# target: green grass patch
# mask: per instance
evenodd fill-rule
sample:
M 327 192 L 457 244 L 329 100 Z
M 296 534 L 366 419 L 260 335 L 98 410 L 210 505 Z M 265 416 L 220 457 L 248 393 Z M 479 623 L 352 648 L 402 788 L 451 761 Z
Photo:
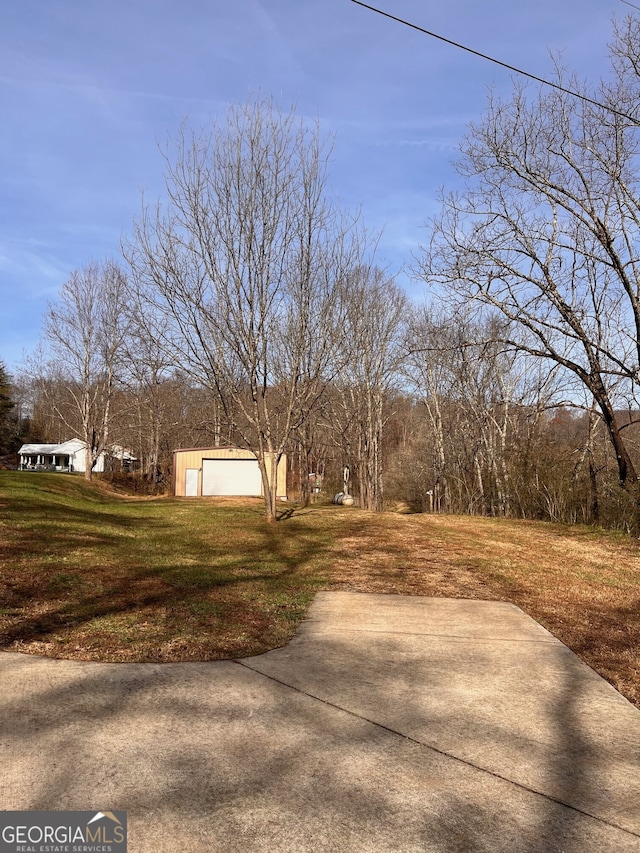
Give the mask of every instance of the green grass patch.
M 323 525 L 309 525 L 303 513 L 278 526 L 265 523 L 259 500 L 242 503 L 164 499 L 128 499 L 66 475 L 0 472 L 0 510 L 4 534 L 0 546 L 0 634 L 2 647 L 46 652 L 53 655 L 94 658 L 98 655 L 110 660 L 187 659 L 253 654 L 288 641 L 317 590 L 325 581 L 332 535 Z
M 640 705 L 640 671 L 636 662 L 640 638 L 640 556 L 636 540 L 588 528 L 499 519 L 387 513 L 375 514 L 338 506 L 287 507 L 286 519 L 273 526 L 264 522 L 262 501 L 126 497 L 68 475 L 0 471 L 0 649 L 89 660 L 124 661 L 216 660 L 257 654 L 288 643 L 319 589 L 506 600 L 518 605 L 548 628 L 633 701 Z

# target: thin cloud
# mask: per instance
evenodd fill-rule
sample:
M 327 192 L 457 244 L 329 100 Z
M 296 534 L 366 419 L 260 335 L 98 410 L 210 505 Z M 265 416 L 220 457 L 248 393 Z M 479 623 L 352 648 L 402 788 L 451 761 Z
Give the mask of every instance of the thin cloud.
M 450 152 L 459 150 L 460 139 L 439 139 L 435 138 L 419 139 L 403 139 L 395 138 L 397 139 L 375 140 L 374 145 L 382 147 L 411 147 L 422 148 L 434 151 Z

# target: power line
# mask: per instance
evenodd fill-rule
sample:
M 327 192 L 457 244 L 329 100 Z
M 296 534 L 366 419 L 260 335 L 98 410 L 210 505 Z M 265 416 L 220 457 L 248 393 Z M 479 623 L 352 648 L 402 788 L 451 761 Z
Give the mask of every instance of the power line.
M 640 10 L 640 7 L 630 2 L 628 1 L 630 0 L 622 0 L 620 1 L 631 7 L 635 9 Z
M 559 84 L 542 78 L 461 44 L 370 5 L 359 0 L 350 1 L 378 14 L 424 34 L 498 65 L 511 71 L 524 76 L 591 104 L 626 119 L 638 125 L 638 119 L 626 113 L 574 91 L 568 89 Z

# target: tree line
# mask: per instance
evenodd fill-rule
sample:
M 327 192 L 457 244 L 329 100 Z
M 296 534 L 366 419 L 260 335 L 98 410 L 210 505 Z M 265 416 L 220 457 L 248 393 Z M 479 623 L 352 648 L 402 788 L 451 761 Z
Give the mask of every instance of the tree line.
M 634 529 L 634 501 L 618 484 L 614 454 L 601 420 L 593 409 L 563 406 L 558 402 L 562 383 L 542 370 L 534 374 L 528 364 L 495 343 L 487 343 L 487 330 L 459 317 L 454 327 L 451 317 L 433 316 L 425 306 L 405 306 L 404 320 L 410 315 L 412 323 L 396 330 L 397 363 L 392 371 L 388 359 L 379 359 L 388 372 L 384 375 L 368 372 L 367 358 L 358 361 L 353 374 L 329 384 L 286 445 L 289 461 L 289 485 L 291 496 L 309 503 L 318 482 L 327 497 L 341 489 L 344 465 L 350 465 L 352 487 L 362 506 L 375 510 L 389 507 L 602 524 Z M 221 402 L 218 392 L 195 382 L 190 375 L 173 369 L 162 374 L 145 373 L 127 349 L 127 380 L 121 363 L 114 372 L 118 377 L 107 400 L 107 383 L 94 383 L 89 436 L 93 455 L 111 443 L 131 449 L 138 461 L 136 471 L 128 476 L 132 485 L 149 491 L 166 491 L 171 484 L 172 451 L 179 447 L 240 445 L 251 436 L 251 425 L 231 398 Z M 73 435 L 83 436 L 82 388 L 58 372 L 54 376 L 17 379 L 9 392 L 16 409 L 31 416 L 21 420 L 24 440 L 62 441 Z M 277 412 L 284 403 L 277 388 L 269 387 L 270 403 Z M 379 358 L 380 351 L 374 345 L 364 350 L 371 360 Z M 408 339 L 415 350 L 408 355 L 402 350 Z M 251 405 L 251 390 L 245 388 L 245 405 Z
M 457 163 L 463 189 L 442 195 L 440 212 L 429 224 L 430 239 L 415 261 L 415 274 L 425 282 L 428 296 L 423 302 L 412 302 L 389 274 L 375 264 L 375 237 L 331 196 L 327 185 L 331 143 L 314 127 L 264 101 L 236 107 L 208 133 L 190 133 L 185 126 L 165 153 L 165 193 L 162 201 L 144 206 L 118 262 L 92 263 L 73 273 L 47 314 L 42 345 L 21 382 L 35 426 L 49 437 L 70 433 L 86 440 L 89 463 L 111 442 L 129 447 L 140 461 L 140 476 L 157 483 L 167 477 L 171 450 L 181 446 L 240 444 L 256 452 L 262 476 L 267 519 L 276 519 L 273 469 L 286 451 L 297 491 L 308 502 L 320 475 L 328 489 L 339 489 L 342 468 L 348 464 L 361 506 L 378 511 L 392 500 L 438 511 L 473 512 L 638 527 L 638 384 L 640 380 L 640 188 L 638 116 L 640 27 L 633 15 L 614 29 L 611 75 L 595 93 L 557 67 L 558 90 L 516 86 L 510 100 L 491 99 L 482 122 L 470 127 Z

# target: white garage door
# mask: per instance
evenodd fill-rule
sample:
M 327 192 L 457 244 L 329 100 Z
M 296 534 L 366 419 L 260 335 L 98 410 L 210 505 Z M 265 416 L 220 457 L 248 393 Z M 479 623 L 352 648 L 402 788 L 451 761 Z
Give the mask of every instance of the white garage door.
M 202 496 L 261 496 L 261 477 L 257 460 L 253 459 L 204 459 L 202 465 Z

